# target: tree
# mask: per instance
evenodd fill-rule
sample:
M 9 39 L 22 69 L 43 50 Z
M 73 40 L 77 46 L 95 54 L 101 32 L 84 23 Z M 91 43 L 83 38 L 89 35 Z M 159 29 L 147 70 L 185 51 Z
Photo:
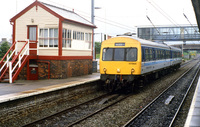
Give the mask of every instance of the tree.
M 95 48 L 96 54 L 100 54 L 101 44 L 100 42 L 95 42 Z
M 2 43 L 0 47 L 0 58 L 4 58 L 3 57 L 9 49 L 10 47 L 7 41 L 6 41 Z

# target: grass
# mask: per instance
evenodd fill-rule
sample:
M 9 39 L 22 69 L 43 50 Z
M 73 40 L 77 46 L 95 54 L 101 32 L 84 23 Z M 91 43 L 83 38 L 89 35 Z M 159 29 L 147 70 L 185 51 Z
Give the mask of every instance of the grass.
M 96 54 L 96 59 L 99 59 L 100 58 L 100 54 Z

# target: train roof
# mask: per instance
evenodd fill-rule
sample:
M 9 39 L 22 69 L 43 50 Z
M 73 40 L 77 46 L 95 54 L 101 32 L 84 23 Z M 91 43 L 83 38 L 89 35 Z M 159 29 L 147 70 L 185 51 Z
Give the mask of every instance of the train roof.
M 165 48 L 169 48 L 169 46 L 165 44 L 158 43 L 146 40 L 131 36 L 117 36 L 119 37 L 130 38 L 138 41 L 138 43 L 139 41 L 142 46 L 148 46 L 159 47 L 162 48 L 160 47 Z
M 176 50 L 181 51 L 181 49 L 176 47 L 170 46 L 169 46 L 172 50 Z
M 178 50 L 182 50 L 180 49 L 172 46 L 166 45 L 168 44 L 158 43 L 146 40 L 131 36 L 119 36 L 117 37 L 121 37 L 130 38 L 136 40 L 141 43 L 142 46 L 151 46 L 161 48 L 169 49 Z

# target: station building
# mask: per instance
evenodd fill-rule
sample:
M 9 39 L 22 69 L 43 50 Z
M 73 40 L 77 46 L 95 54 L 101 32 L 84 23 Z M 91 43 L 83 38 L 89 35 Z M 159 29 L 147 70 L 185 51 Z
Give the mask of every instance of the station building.
M 90 22 L 73 11 L 71 11 L 52 5 L 41 2 L 36 0 L 36 1 L 27 7 L 19 13 L 13 17 L 10 21 L 13 27 L 13 45 L 17 41 L 14 47 L 19 53 L 23 47 L 26 41 L 19 41 L 22 40 L 29 40 L 29 52 L 25 55 L 29 56 L 22 59 L 26 59 L 24 60 L 18 70 L 15 75 L 18 75 L 17 79 L 29 80 L 48 79 L 59 79 L 66 78 L 74 76 L 86 75 L 92 73 L 92 61 L 93 59 L 92 52 L 93 29 L 97 27 Z

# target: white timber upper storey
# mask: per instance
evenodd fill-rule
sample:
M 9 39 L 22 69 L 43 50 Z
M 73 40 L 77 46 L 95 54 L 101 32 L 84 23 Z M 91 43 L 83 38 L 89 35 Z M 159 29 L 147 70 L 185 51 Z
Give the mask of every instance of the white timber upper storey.
M 35 42 L 37 46 L 33 48 L 37 48 L 37 55 L 46 56 L 59 56 L 57 55 L 64 56 L 92 56 L 92 41 L 93 29 L 97 27 L 87 20 L 76 13 L 72 11 L 67 10 L 63 8 L 57 7 L 53 5 L 48 4 L 36 1 L 30 5 L 15 16 L 9 21 L 13 24 L 13 40 L 24 40 L 29 39 L 33 43 Z

